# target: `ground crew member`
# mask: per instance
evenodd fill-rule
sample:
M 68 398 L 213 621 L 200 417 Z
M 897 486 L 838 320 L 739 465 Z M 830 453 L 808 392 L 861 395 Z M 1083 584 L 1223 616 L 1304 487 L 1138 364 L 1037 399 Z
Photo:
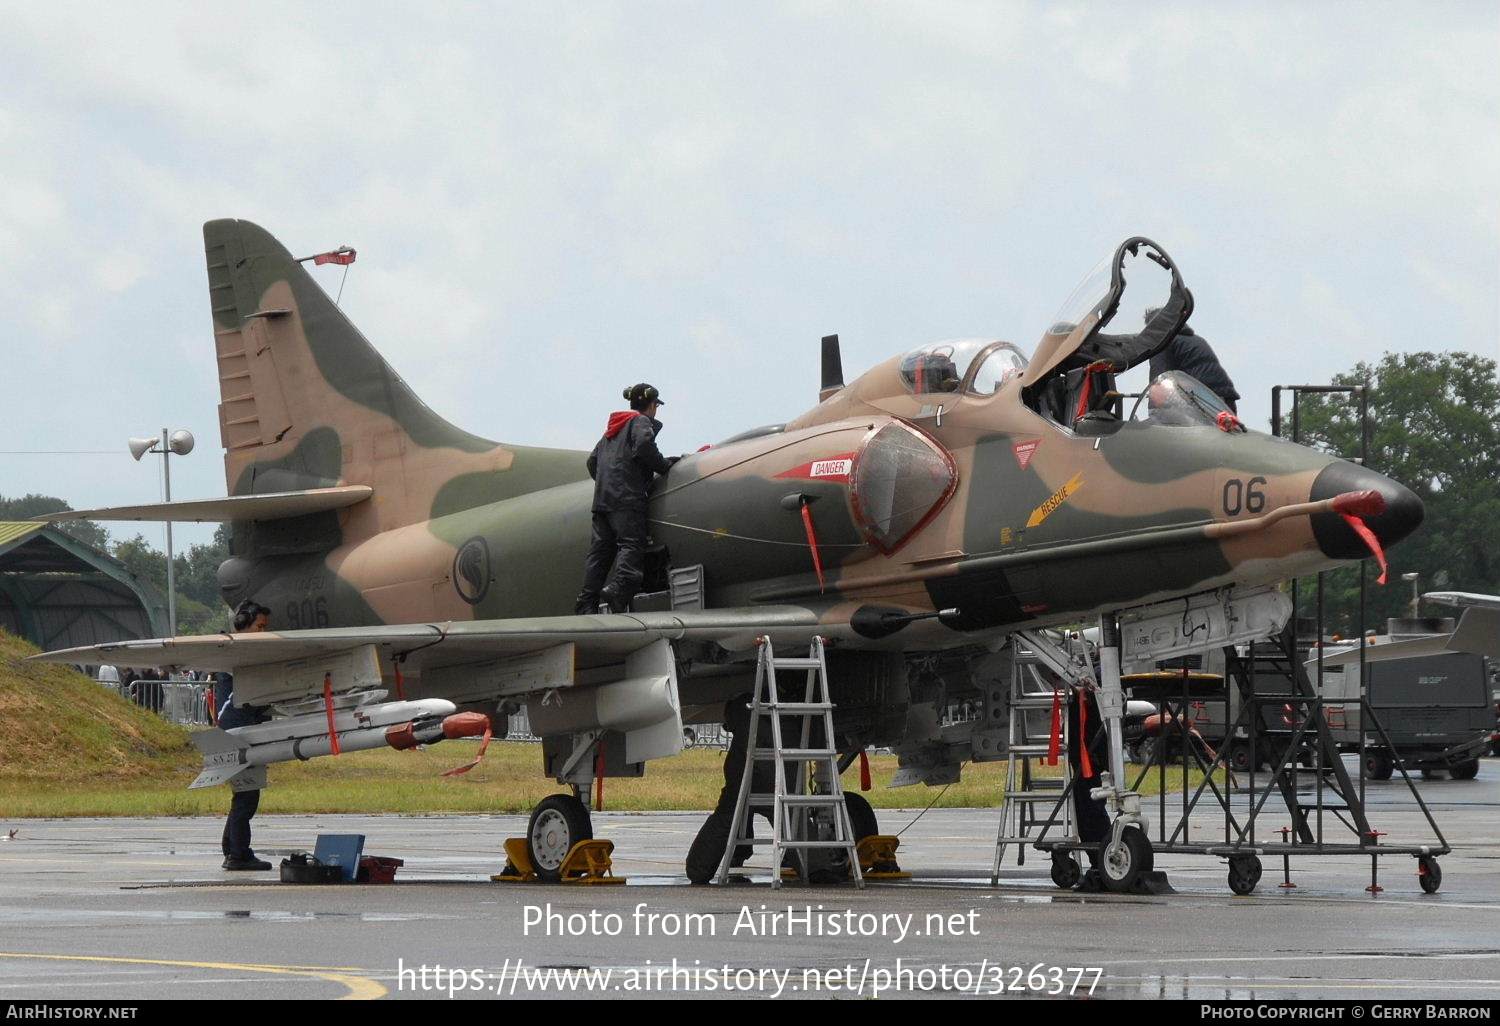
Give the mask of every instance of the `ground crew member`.
M 655 441 L 663 425 L 654 417 L 663 400 L 655 387 L 644 382 L 623 390 L 631 409 L 610 414 L 605 432 L 588 459 L 588 470 L 595 483 L 592 511 L 592 542 L 587 558 L 583 585 L 574 606 L 579 615 L 597 613 L 602 600 L 611 612 L 626 612 L 641 583 L 644 571 L 648 494 L 655 475 L 666 474 L 678 458 L 664 459 Z M 612 564 L 615 573 L 605 586 Z
M 1209 344 L 1188 325 L 1183 325 L 1168 345 L 1150 359 L 1149 372 L 1152 379 L 1167 371 L 1178 370 L 1190 375 L 1214 392 L 1231 412 L 1237 412 L 1237 402 L 1240 397 L 1231 379 Z M 1146 312 L 1148 322 L 1154 314 L 1154 310 Z
M 256 857 L 251 844 L 251 820 L 258 808 L 260 788 L 235 789 L 222 837 L 223 869 L 231 871 L 264 871 L 273 868 L 269 862 Z M 248 726 L 268 720 L 269 716 L 263 707 L 234 704 L 233 674 L 221 672 L 215 675 L 215 696 L 221 704 L 216 718 L 220 729 Z M 230 625 L 233 633 L 257 633 L 267 630 L 270 609 L 246 599 L 234 612 Z

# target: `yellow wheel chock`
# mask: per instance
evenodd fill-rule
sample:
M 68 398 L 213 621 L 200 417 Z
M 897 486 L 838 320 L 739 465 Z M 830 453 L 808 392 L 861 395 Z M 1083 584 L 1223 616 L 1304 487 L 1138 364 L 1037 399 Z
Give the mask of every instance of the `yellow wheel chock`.
M 559 868 L 563 884 L 590 885 L 625 884 L 627 878 L 612 876 L 612 853 L 614 846 L 612 841 L 600 839 L 588 839 L 574 844 Z M 491 877 L 491 881 L 515 883 L 543 882 L 536 872 L 530 858 L 525 838 L 509 838 L 503 843 L 508 862 L 500 874 Z
M 859 840 L 857 848 L 857 852 L 863 876 L 867 879 L 909 879 L 912 873 L 901 871 L 896 859 L 896 851 L 899 846 L 899 838 L 889 835 L 872 835 Z

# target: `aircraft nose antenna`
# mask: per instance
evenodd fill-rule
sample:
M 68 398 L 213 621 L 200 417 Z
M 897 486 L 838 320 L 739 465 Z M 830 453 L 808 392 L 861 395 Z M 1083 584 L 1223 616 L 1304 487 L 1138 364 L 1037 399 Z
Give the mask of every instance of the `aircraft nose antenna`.
M 1425 514 L 1424 504 L 1410 489 L 1368 468 L 1344 460 L 1327 465 L 1314 481 L 1309 497 L 1310 501 L 1321 501 L 1352 492 L 1373 491 L 1383 499 L 1384 510 L 1363 516 L 1362 521 L 1386 549 L 1409 536 L 1421 523 Z M 1370 554 L 1370 547 L 1346 521 L 1339 512 L 1319 513 L 1311 517 L 1313 532 L 1322 552 L 1329 557 L 1339 559 L 1360 559 Z

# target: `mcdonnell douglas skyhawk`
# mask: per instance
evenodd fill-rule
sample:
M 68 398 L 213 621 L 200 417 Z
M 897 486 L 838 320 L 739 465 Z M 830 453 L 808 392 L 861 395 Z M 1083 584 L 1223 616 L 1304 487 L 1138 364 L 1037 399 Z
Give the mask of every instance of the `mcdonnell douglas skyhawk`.
M 1231 610 L 1240 596 L 1280 599 L 1273 620 L 1288 615 L 1276 583 L 1369 556 L 1403 539 L 1422 521 L 1423 505 L 1407 488 L 1365 467 L 1246 428 L 1210 389 L 1177 370 L 1158 376 L 1128 409 L 1115 379 L 1167 346 L 1192 313 L 1192 297 L 1164 249 L 1144 237 L 1127 240 L 1083 281 L 1030 354 L 1006 340 L 967 337 L 917 346 L 844 383 L 835 337 L 825 338 L 819 402 L 791 421 L 748 430 L 683 458 L 657 482 L 650 500 L 647 587 L 630 612 L 572 615 L 590 535 L 592 485 L 583 453 L 496 443 L 455 427 L 423 404 L 277 239 L 250 222 L 219 219 L 204 226 L 228 498 L 70 513 L 75 518 L 232 521 L 232 555 L 219 569 L 220 592 L 231 607 L 249 597 L 273 610 L 271 632 L 122 642 L 46 654 L 51 661 L 183 666 L 235 672 L 237 701 L 275 707 L 282 718 L 235 733 L 205 732 L 203 786 L 279 761 L 351 748 L 440 740 L 454 712 L 482 713 L 494 722 L 524 706 L 550 776 L 573 789 L 537 805 L 528 834 L 534 866 L 552 879 L 573 842 L 592 834 L 583 795 L 596 775 L 640 774 L 644 762 L 681 751 L 685 724 L 719 721 L 726 699 L 749 691 L 762 636 L 786 651 L 825 638 L 838 752 L 890 745 L 902 754 L 905 779 L 946 782 L 971 758 L 997 758 L 995 688 L 982 688 L 973 668 L 1017 632 L 1164 612 L 1175 629 L 1189 608 Z M 943 709 L 969 698 L 982 710 L 975 720 L 943 725 Z M 1101 660 L 1104 675 L 1118 677 L 1118 658 Z M 446 731 L 472 733 L 475 718 Z

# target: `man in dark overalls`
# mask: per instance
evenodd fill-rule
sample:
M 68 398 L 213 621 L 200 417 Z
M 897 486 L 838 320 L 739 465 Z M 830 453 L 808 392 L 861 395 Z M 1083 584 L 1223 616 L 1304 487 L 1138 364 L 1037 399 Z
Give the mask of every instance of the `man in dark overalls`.
M 230 785 L 235 789 L 222 837 L 223 869 L 230 871 L 264 871 L 273 868 L 269 862 L 256 857 L 251 844 L 251 821 L 258 808 L 260 787 L 237 785 L 233 778 Z M 234 704 L 233 674 L 222 672 L 215 674 L 215 698 L 218 703 L 217 723 L 220 729 L 230 729 L 268 721 L 270 716 L 264 707 Z M 257 633 L 267 630 L 270 609 L 246 599 L 235 611 L 231 620 L 232 633 Z M 253 774 L 264 774 L 263 766 L 244 771 Z
M 646 540 L 648 492 L 657 474 L 666 474 L 676 460 L 662 457 L 655 440 L 663 425 L 654 417 L 663 400 L 655 387 L 644 382 L 623 390 L 631 409 L 610 414 L 605 433 L 589 456 L 587 468 L 595 483 L 592 511 L 592 541 L 587 559 L 583 585 L 574 606 L 577 615 L 597 613 L 602 600 L 611 612 L 626 612 L 642 581 Z M 607 587 L 606 583 L 612 565 L 616 567 Z

